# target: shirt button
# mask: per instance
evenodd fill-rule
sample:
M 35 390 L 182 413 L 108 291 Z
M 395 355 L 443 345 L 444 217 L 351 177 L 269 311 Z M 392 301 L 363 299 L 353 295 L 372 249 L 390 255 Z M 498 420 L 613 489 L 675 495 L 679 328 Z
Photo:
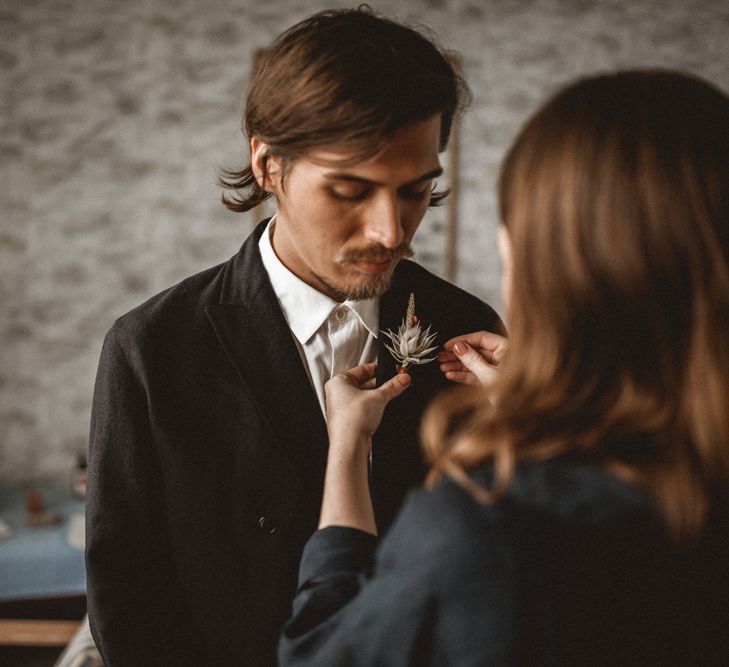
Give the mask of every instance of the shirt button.
M 263 516 L 258 519 L 258 525 L 259 531 L 268 534 L 272 534 L 276 532 L 277 528 L 276 522 L 273 519 Z
M 336 311 L 335 316 L 338 321 L 343 321 L 346 317 L 346 313 L 344 309 L 341 309 Z

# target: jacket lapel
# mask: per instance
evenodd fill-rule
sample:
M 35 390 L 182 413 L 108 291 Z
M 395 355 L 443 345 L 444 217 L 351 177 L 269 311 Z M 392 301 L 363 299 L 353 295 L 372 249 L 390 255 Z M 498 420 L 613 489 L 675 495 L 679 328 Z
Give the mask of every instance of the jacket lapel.
M 226 268 L 219 303 L 208 306 L 207 314 L 222 346 L 279 446 L 293 466 L 306 497 L 319 506 L 327 455 L 327 436 L 326 425 L 315 393 L 310 383 L 291 333 L 269 281 L 258 250 L 258 241 L 267 221 L 263 221 L 257 228 Z

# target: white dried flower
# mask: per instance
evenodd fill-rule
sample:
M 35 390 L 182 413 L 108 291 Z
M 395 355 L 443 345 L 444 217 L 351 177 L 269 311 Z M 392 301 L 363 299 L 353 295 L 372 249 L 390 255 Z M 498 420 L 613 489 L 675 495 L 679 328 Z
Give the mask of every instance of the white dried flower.
M 437 337 L 437 333 L 430 334 L 430 325 L 424 331 L 415 313 L 415 302 L 414 293 L 411 292 L 406 315 L 395 334 L 389 330 L 381 332 L 389 337 L 392 345 L 385 342 L 385 346 L 399 364 L 398 370 L 404 370 L 411 364 L 425 364 L 433 361 L 437 358 L 425 356 L 437 349 L 437 346 L 431 346 Z

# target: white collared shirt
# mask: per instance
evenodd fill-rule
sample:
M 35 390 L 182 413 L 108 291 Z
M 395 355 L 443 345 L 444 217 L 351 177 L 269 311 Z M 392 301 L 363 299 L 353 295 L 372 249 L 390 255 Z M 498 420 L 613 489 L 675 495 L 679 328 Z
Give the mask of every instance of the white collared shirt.
M 376 360 L 379 319 L 379 298 L 356 301 L 337 302 L 304 282 L 289 270 L 276 255 L 271 243 L 271 236 L 275 222 L 275 216 L 269 223 L 259 242 L 259 248 L 264 265 L 277 298 L 290 329 L 308 376 L 318 398 L 323 413 L 326 417 L 324 385 L 332 376 L 354 366 Z

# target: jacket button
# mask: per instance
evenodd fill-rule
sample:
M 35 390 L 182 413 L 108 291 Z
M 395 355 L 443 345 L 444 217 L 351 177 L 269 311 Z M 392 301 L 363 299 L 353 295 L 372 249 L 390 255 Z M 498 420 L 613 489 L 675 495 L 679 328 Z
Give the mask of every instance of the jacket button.
M 261 532 L 268 534 L 272 534 L 276 532 L 278 526 L 274 520 L 267 517 L 263 516 L 258 519 L 258 527 Z

